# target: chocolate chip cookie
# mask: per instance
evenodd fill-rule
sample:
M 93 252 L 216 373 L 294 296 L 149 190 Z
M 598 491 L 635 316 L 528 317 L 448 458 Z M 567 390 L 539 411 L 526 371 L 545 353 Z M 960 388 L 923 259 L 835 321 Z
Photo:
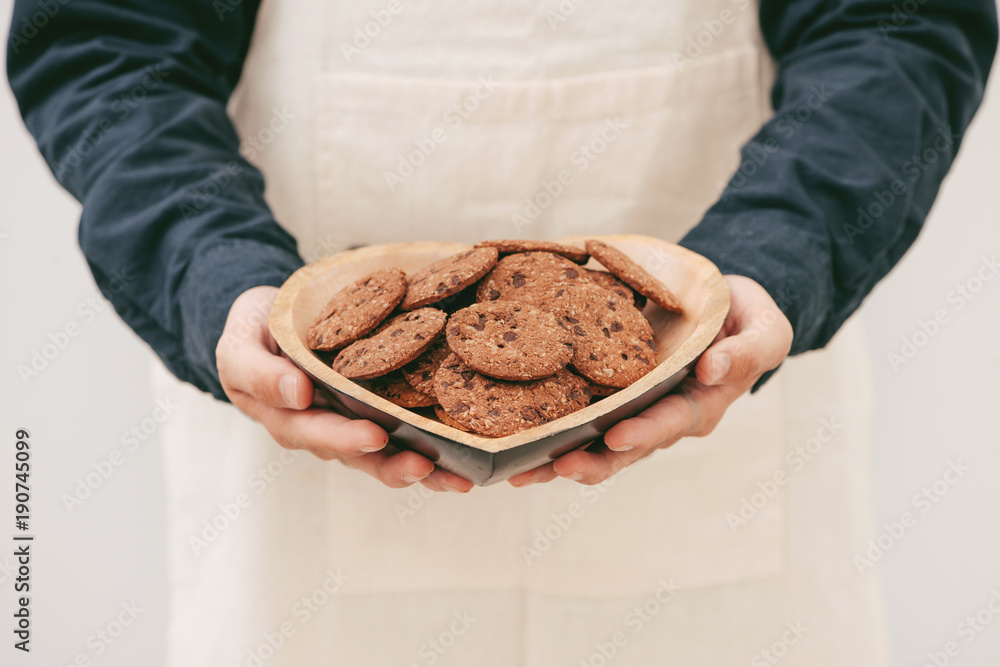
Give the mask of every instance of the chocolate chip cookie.
M 444 336 L 439 336 L 423 354 L 402 368 L 402 372 L 407 382 L 417 391 L 434 396 L 434 376 L 441 363 L 452 353 Z
M 477 300 L 481 302 L 510 300 L 533 305 L 540 305 L 546 293 L 554 286 L 579 282 L 591 282 L 586 270 L 561 256 L 544 252 L 530 252 L 510 255 L 500 260 L 493 269 L 480 283 L 477 289 Z
M 436 404 L 437 400 L 432 396 L 419 391 L 410 385 L 399 371 L 394 371 L 367 381 L 360 381 L 361 386 L 401 407 L 407 408 L 428 407 Z
M 499 252 L 494 248 L 475 248 L 443 259 L 433 263 L 417 271 L 410 279 L 406 294 L 400 307 L 404 310 L 414 310 L 443 300 L 474 284 L 491 270 L 497 262 Z
M 593 281 L 599 285 L 616 293 L 630 301 L 637 309 L 641 310 L 646 305 L 646 297 L 636 292 L 630 287 L 608 272 L 588 269 L 587 274 Z
M 350 379 L 372 379 L 398 369 L 421 355 L 431 344 L 445 326 L 447 315 L 442 311 L 432 308 L 423 309 L 401 314 L 382 324 L 371 336 L 357 341 L 340 351 L 332 364 L 332 369 Z
M 502 437 L 552 421 L 589 405 L 590 399 L 589 385 L 586 380 L 564 369 L 547 378 L 526 382 L 513 382 L 495 379 L 478 373 L 466 365 L 455 355 L 451 355 L 442 365 L 435 377 L 435 391 L 441 405 L 449 417 L 473 432 L 489 437 Z
M 611 387 L 606 385 L 602 385 L 594 383 L 590 383 L 590 388 L 593 399 L 598 399 L 610 396 L 623 389 L 619 387 Z
M 511 254 L 531 252 L 547 252 L 565 257 L 578 264 L 585 264 L 589 259 L 589 255 L 585 250 L 572 246 L 548 241 L 526 240 L 492 240 L 479 243 L 474 247 L 496 247 L 501 257 Z
M 613 387 L 626 387 L 642 377 L 656 366 L 656 346 L 650 324 L 640 312 L 618 294 L 592 283 L 593 282 L 557 286 L 545 297 L 543 309 L 553 314 L 563 326 L 573 333 L 574 356 L 571 363 L 583 376 L 595 383 Z
M 307 341 L 310 348 L 316 350 L 334 350 L 345 346 L 366 335 L 380 324 L 402 300 L 407 290 L 406 274 L 401 270 L 393 268 L 378 271 L 341 290 L 331 298 L 309 331 Z
M 680 302 L 662 282 L 653 276 L 649 272 L 618 249 L 600 241 L 594 240 L 587 240 L 586 245 L 588 252 L 610 272 L 623 281 L 631 287 L 668 311 L 680 313 L 683 309 Z
M 438 404 L 433 407 L 436 417 L 443 423 L 451 427 L 465 432 L 469 432 L 468 428 L 462 424 L 450 417 L 441 405 Z
M 573 356 L 573 335 L 558 323 L 554 316 L 536 307 L 513 301 L 495 301 L 476 304 L 455 313 L 449 318 L 446 330 L 448 346 L 466 365 L 478 372 L 495 378 L 517 381 L 534 380 L 552 375 L 565 366 Z

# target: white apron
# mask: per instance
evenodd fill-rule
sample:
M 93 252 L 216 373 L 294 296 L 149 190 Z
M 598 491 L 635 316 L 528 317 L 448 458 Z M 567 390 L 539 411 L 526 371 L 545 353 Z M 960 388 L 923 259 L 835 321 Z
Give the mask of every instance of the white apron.
M 863 333 L 852 321 L 825 351 L 790 360 L 759 394 L 739 399 L 710 438 L 683 440 L 595 488 L 562 480 L 518 490 L 503 484 L 462 495 L 386 489 L 362 473 L 280 449 L 259 425 L 157 369 L 157 395 L 173 397 L 182 408 L 163 428 L 170 502 L 173 596 L 170 665 L 178 667 L 451 665 L 497 667 L 572 665 L 703 665 L 782 664 L 813 667 L 888 664 L 878 576 L 872 569 L 860 575 L 852 561 L 872 535 L 869 491 L 870 400 Z M 437 0 L 265 1 L 232 112 L 250 157 L 266 173 L 268 201 L 309 260 L 349 245 L 431 239 L 552 238 L 570 234 L 634 232 L 677 241 L 702 215 L 738 164 L 738 149 L 767 119 L 772 66 L 760 39 L 755 5 L 742 0 L 529 2 Z

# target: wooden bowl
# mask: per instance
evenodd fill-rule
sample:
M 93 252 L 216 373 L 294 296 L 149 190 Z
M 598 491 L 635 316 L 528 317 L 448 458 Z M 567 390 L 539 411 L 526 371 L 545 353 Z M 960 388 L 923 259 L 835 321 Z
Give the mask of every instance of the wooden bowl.
M 433 261 L 469 248 L 466 244 L 429 242 L 369 246 L 329 256 L 297 270 L 280 289 L 272 308 L 269 327 L 281 350 L 328 394 L 330 408 L 348 417 L 368 419 L 385 429 L 394 442 L 423 454 L 438 465 L 479 485 L 490 485 L 531 469 L 597 439 L 618 421 L 631 417 L 665 395 L 685 377 L 720 330 L 729 309 L 729 291 L 718 269 L 707 259 L 687 249 L 650 237 L 631 235 L 563 238 L 559 241 L 583 247 L 586 238 L 596 238 L 620 249 L 666 284 L 683 304 L 684 314 L 671 314 L 649 301 L 643 312 L 651 322 L 657 346 L 657 367 L 630 386 L 583 409 L 549 423 L 501 438 L 488 438 L 464 432 L 394 404 L 370 392 L 332 370 L 306 344 L 307 333 L 321 309 L 338 290 L 379 269 L 397 267 L 410 274 Z M 588 268 L 601 268 L 593 259 Z

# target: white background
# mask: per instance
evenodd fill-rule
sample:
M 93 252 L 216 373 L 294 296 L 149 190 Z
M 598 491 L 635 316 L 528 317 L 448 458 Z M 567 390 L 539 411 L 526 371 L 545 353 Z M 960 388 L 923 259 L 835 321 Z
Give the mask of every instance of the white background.
M 86 300 L 100 296 L 75 242 L 79 206 L 55 184 L 20 119 L 7 85 L 0 92 L 0 203 L 0 268 L 5 305 L 0 344 L 5 353 L 0 371 L 0 451 L 10 455 L 15 428 L 29 427 L 34 447 L 34 629 L 35 651 L 28 660 L 11 649 L 12 582 L 2 568 L 13 564 L 5 548 L 0 557 L 0 663 L 67 666 L 81 652 L 101 666 L 160 666 L 165 642 L 167 586 L 164 494 L 157 437 L 142 443 L 82 505 L 70 514 L 59 500 L 114 449 L 122 450 L 121 435 L 151 416 L 156 403 L 149 390 L 147 348 L 108 308 L 88 321 Z M 959 311 L 947 293 L 974 276 L 984 257 L 1000 256 L 1000 88 L 994 80 L 987 101 L 976 119 L 925 230 L 910 253 L 866 302 L 860 314 L 867 322 L 876 384 L 876 419 L 873 457 L 876 511 L 880 523 L 893 521 L 912 506 L 912 496 L 941 476 L 950 461 L 960 460 L 972 470 L 883 557 L 883 577 L 895 667 L 924 665 L 927 651 L 939 651 L 947 641 L 958 640 L 962 653 L 950 664 L 975 667 L 1000 664 L 1000 616 L 969 644 L 954 635 L 958 624 L 984 606 L 1000 587 L 1000 276 L 989 282 Z M 71 321 L 82 329 L 38 377 L 22 383 L 15 369 Z M 943 307 L 950 319 L 912 361 L 894 370 L 886 357 Z M 117 616 L 122 604 L 134 602 L 143 610 L 136 623 L 100 656 L 87 638 Z M 9 517 L 10 465 L 4 460 L 0 512 Z M 10 14 L 11 0 L 0 0 L 4 35 Z

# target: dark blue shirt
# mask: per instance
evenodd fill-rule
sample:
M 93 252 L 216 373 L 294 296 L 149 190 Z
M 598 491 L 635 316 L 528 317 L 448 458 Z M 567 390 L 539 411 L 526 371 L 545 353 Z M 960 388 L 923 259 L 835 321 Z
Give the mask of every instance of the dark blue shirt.
M 225 109 L 241 71 L 260 3 L 253 0 L 174 0 L 156 3 L 133 0 L 16 0 L 8 43 L 8 77 L 26 123 L 59 183 L 84 204 L 78 239 L 96 280 L 118 312 L 179 377 L 223 399 L 214 354 L 230 305 L 241 292 L 258 285 L 278 285 L 302 264 L 292 237 L 275 221 L 263 197 L 262 174 L 239 154 L 239 140 Z M 766 287 L 794 327 L 793 355 L 824 346 L 916 238 L 981 99 L 998 42 L 995 0 L 899 0 L 893 3 L 862 0 L 761 0 L 760 23 L 767 45 L 780 66 L 772 95 L 775 117 L 743 148 L 741 165 L 718 201 L 681 243 L 713 260 L 723 272 L 748 276 Z

